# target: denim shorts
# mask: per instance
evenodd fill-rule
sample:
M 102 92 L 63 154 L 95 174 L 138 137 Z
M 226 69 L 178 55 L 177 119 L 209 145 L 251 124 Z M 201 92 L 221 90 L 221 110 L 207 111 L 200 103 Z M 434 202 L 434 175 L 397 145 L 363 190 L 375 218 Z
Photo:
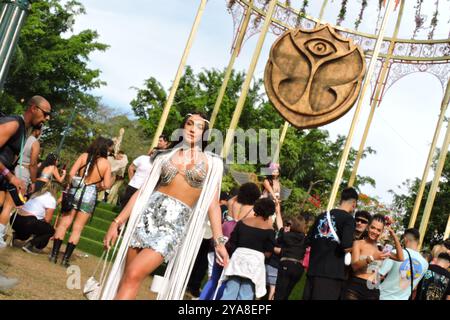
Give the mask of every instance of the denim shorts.
M 266 283 L 269 285 L 275 286 L 277 281 L 277 279 L 278 269 L 270 265 L 266 265 Z

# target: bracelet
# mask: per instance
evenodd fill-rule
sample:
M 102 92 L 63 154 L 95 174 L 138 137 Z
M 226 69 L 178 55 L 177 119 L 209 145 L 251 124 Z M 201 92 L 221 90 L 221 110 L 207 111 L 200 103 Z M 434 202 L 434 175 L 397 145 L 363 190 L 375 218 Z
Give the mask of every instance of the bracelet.
M 116 218 L 114 218 L 113 221 L 114 222 L 120 226 L 121 226 L 120 220 Z
M 5 167 L 1 173 L 1 175 L 5 176 L 6 177 L 10 172 L 10 170 L 9 169 Z
M 225 245 L 227 243 L 228 239 L 226 236 L 220 235 L 222 236 L 217 237 L 214 241 L 214 247 L 216 247 L 220 245 Z

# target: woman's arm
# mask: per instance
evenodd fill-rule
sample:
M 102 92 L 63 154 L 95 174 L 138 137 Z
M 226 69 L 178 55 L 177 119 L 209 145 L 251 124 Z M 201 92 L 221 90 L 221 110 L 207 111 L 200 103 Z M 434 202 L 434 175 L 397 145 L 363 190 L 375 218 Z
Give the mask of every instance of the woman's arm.
M 217 240 L 223 236 L 222 229 L 221 212 L 219 202 L 219 191 L 217 190 L 210 205 L 208 210 L 208 214 L 213 235 L 213 239 L 215 242 L 215 247 L 217 259 L 219 264 L 225 266 L 228 264 L 228 259 L 229 259 L 227 251 L 224 243 L 217 243 Z
M 79 156 L 79 157 L 71 168 L 71 169 L 69 173 L 69 184 L 73 178 L 74 177 L 76 176 L 78 172 L 82 165 L 83 160 L 86 156 L 87 159 L 87 153 L 83 153 L 83 154 Z
M 117 217 L 113 221 L 110 225 L 109 229 L 105 236 L 104 241 L 104 245 L 106 249 L 110 249 L 115 243 L 117 239 L 118 235 L 118 231 L 125 223 L 128 219 L 131 214 L 133 208 L 137 199 L 139 193 L 138 189 L 133 195 Z
M 369 264 L 368 259 L 360 260 L 360 241 L 355 241 L 353 242 L 352 251 L 352 264 L 351 264 L 353 271 L 357 271 L 364 268 Z
M 66 175 L 66 170 L 62 170 L 62 176 L 60 176 L 58 168 L 55 166 L 54 165 L 53 174 L 53 175 L 58 183 L 62 183 L 63 182 Z
M 394 253 L 390 253 L 390 259 L 394 260 L 395 261 L 404 261 L 403 249 L 399 240 L 395 233 L 391 227 L 387 227 L 387 229 L 394 240 L 395 244 L 396 252 Z
M 276 199 L 272 186 L 271 186 L 269 181 L 268 179 L 264 179 L 263 184 L 264 188 L 272 195 L 273 199 Z
M 132 179 L 134 175 L 136 170 L 136 166 L 132 163 L 132 165 L 131 163 L 128 169 L 128 173 L 129 179 L 130 180 Z
M 55 209 L 46 209 L 45 218 L 44 216 L 44 221 L 49 224 L 51 224 L 51 222 Z

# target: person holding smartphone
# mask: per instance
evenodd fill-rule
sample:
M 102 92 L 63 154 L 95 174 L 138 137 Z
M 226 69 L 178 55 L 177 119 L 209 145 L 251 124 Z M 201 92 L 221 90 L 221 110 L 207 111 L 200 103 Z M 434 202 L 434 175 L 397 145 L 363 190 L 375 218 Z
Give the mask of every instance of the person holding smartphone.
M 379 300 L 380 296 L 379 283 L 379 275 L 378 271 L 385 259 L 389 258 L 396 261 L 403 261 L 404 257 L 400 242 L 391 227 L 386 225 L 386 220 L 383 215 L 377 214 L 373 216 L 368 228 L 367 236 L 361 240 L 354 241 L 352 249 L 352 267 L 353 273 L 352 277 L 348 280 L 344 296 L 344 300 Z M 386 246 L 381 251 L 376 244 L 386 228 L 395 244 L 396 249 L 396 253 L 392 253 L 392 247 Z

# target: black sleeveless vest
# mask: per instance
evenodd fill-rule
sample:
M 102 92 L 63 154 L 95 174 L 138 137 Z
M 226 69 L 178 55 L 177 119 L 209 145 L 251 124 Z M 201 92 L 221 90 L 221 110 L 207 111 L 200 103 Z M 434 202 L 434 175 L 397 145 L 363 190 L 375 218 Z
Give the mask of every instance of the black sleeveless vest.
M 25 143 L 26 136 L 26 132 L 25 123 L 21 116 L 7 116 L 3 117 L 0 117 L 0 124 L 2 124 L 13 121 L 17 121 L 19 124 L 19 128 L 1 148 L 0 146 L 0 160 L 8 169 L 13 171 L 15 166 L 16 162 L 21 150 L 22 138 Z

